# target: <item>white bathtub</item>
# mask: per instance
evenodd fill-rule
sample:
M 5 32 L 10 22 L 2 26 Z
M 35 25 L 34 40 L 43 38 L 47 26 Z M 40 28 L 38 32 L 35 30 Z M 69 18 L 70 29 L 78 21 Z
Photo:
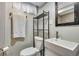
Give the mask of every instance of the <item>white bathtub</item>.
M 77 43 L 64 40 L 53 38 L 52 39 L 48 39 L 45 41 L 45 45 L 46 49 L 49 49 L 52 53 L 55 52 L 57 56 L 58 55 L 69 56 L 73 56 L 78 55 L 79 48 L 79 44 Z

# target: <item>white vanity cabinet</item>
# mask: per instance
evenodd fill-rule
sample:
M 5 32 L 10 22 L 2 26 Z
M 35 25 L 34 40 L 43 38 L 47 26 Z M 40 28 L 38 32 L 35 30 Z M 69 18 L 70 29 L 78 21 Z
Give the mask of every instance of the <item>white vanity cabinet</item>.
M 45 45 L 46 49 L 50 50 L 51 52 L 52 53 L 59 56 L 59 55 L 64 56 L 74 56 L 78 55 L 79 51 L 79 44 L 77 43 L 64 40 L 58 39 L 48 39 L 45 41 Z

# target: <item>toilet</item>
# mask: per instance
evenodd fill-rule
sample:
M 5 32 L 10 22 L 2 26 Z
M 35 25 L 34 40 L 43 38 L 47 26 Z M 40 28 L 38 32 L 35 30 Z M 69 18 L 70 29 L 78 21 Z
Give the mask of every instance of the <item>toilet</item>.
M 22 50 L 21 49 L 20 56 L 35 56 L 39 54 L 40 52 L 40 50 L 42 50 L 43 38 L 35 36 L 35 48 L 33 47 L 26 48 Z

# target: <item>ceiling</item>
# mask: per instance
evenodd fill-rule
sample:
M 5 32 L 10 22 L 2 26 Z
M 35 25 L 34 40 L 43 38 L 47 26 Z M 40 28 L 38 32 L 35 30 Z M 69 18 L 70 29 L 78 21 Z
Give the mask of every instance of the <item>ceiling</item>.
M 43 6 L 48 2 L 24 2 L 35 6 L 41 7 Z
M 44 5 L 46 3 L 44 2 L 29 2 L 32 4 L 36 6 L 39 6 L 40 7 Z

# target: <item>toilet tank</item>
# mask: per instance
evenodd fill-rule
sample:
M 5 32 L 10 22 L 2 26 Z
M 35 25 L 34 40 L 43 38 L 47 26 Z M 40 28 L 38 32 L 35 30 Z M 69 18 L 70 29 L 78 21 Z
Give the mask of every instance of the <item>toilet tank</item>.
M 36 36 L 35 37 L 35 48 L 39 49 L 40 51 L 43 47 L 43 38 Z

